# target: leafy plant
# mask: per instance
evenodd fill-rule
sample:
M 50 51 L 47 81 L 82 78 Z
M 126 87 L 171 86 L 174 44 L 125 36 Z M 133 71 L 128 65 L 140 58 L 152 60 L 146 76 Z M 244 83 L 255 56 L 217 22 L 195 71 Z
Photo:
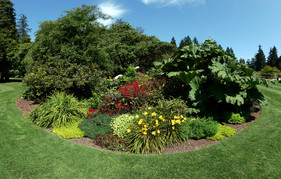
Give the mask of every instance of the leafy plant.
M 182 115 L 178 116 L 165 116 L 160 113 L 158 113 L 158 109 L 156 108 L 149 107 L 147 110 L 140 114 L 137 114 L 134 119 L 131 126 L 127 129 L 127 133 L 124 137 L 129 144 L 130 151 L 134 153 L 147 153 L 156 152 L 160 153 L 164 148 L 165 146 L 169 145 L 174 142 L 178 142 L 181 140 L 178 136 L 178 130 L 179 126 L 186 122 L 187 119 Z
M 189 124 L 190 128 L 190 138 L 200 139 L 202 138 L 206 138 L 206 137 L 215 135 L 218 131 L 218 123 L 210 118 L 206 119 L 207 118 L 203 118 L 199 119 L 195 119 L 191 120 Z
M 66 126 L 69 124 L 80 121 L 86 116 L 87 110 L 86 106 L 85 104 L 78 101 L 73 95 L 69 95 L 64 92 L 58 92 L 53 95 L 44 103 L 40 106 L 36 108 L 30 113 L 28 114 L 28 118 L 29 118 L 39 126 L 44 127 L 61 127 Z
M 246 122 L 246 119 L 238 113 L 229 112 L 225 112 L 225 122 L 232 124 L 240 124 Z
M 230 127 L 224 125 L 218 124 L 219 130 L 218 128 L 218 132 L 214 135 L 212 136 L 208 136 L 207 139 L 214 140 L 214 141 L 217 140 L 221 140 L 225 138 L 229 137 L 235 134 L 236 133 L 236 129 L 234 129 Z
M 124 139 L 119 137 L 119 136 L 113 134 L 112 131 L 107 131 L 105 134 L 98 136 L 94 139 L 94 143 L 99 146 L 104 147 L 110 150 L 124 151 L 128 151 L 128 145 L 129 145 Z
M 74 123 L 66 126 L 60 127 L 54 127 L 52 131 L 57 135 L 64 138 L 68 139 L 73 138 L 82 138 L 84 135 L 84 131 L 82 131 L 82 130 L 78 128 L 78 124 L 81 122 L 76 122 Z
M 94 117 L 87 117 L 83 119 L 83 120 L 78 126 L 81 130 L 85 132 L 84 135 L 86 137 L 90 137 L 88 138 L 94 139 L 96 136 L 105 134 L 107 131 L 111 131 L 110 123 L 111 121 L 111 116 L 110 116 L 107 114 L 101 114 Z
M 263 100 L 263 95 L 257 90 L 257 84 L 267 83 L 259 78 L 254 71 L 238 61 L 235 57 L 217 46 L 216 43 L 210 40 L 206 40 L 202 45 L 190 44 L 177 51 L 173 57 L 164 61 L 163 63 L 155 62 L 155 65 L 161 67 L 167 77 L 180 79 L 185 85 L 178 86 L 178 88 L 185 88 L 187 95 L 185 95 L 189 105 L 195 109 L 190 109 L 193 113 L 198 113 L 202 116 L 217 116 L 221 118 L 220 112 L 226 110 L 235 112 L 239 112 L 244 108 L 249 108 L 253 101 L 259 102 Z
M 261 69 L 261 76 L 267 78 L 272 78 L 274 77 L 276 73 L 280 73 L 280 70 L 276 67 L 272 67 L 268 65 L 265 66 L 265 67 Z
M 130 114 L 123 114 L 115 116 L 112 119 L 111 124 L 110 124 L 113 131 L 113 135 L 114 134 L 118 136 L 123 138 L 126 133 L 129 126 L 132 122 L 135 116 L 134 116 Z

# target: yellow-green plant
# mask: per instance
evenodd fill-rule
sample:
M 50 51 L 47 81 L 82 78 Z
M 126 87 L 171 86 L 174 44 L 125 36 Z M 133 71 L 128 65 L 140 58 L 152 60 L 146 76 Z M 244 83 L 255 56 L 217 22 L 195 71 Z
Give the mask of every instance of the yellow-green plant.
M 181 124 L 186 122 L 187 118 L 181 115 L 179 116 L 165 116 L 157 113 L 157 108 L 148 107 L 143 113 L 135 115 L 134 119 L 131 126 L 127 129 L 127 133 L 125 136 L 125 138 L 129 144 L 130 151 L 134 153 L 147 153 L 156 152 L 160 153 L 164 148 L 166 146 L 174 142 L 178 142 L 179 140 L 177 133 L 178 129 Z
M 69 125 L 61 127 L 56 127 L 52 129 L 54 130 L 52 130 L 55 134 L 59 136 L 67 139 L 74 138 L 82 138 L 84 135 L 84 131 L 82 131 L 82 130 L 78 128 L 78 126 L 80 122 L 77 122 L 73 123 Z
M 132 122 L 134 118 L 134 116 L 130 114 L 126 113 L 128 114 L 122 114 L 112 118 L 112 120 L 110 124 L 113 131 L 113 135 L 114 134 L 118 136 L 123 138 L 126 133 L 129 126 Z
M 214 141 L 217 140 L 221 140 L 225 138 L 229 137 L 235 134 L 236 133 L 236 129 L 234 129 L 230 127 L 223 125 L 219 124 L 219 128 L 218 132 L 214 135 L 213 136 L 207 137 L 207 139 L 214 140 Z

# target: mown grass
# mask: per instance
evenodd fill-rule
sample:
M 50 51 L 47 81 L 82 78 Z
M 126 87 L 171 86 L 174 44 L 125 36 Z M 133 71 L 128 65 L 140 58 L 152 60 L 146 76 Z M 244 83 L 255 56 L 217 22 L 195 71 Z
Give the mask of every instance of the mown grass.
M 0 85 L 0 178 L 279 178 L 281 174 L 281 129 L 281 114 L 280 110 L 281 106 L 281 85 L 275 85 L 269 88 L 261 86 L 259 87 L 266 97 L 268 101 L 268 106 L 264 106 L 259 118 L 242 131 L 230 138 L 223 141 L 218 144 L 199 150 L 174 154 L 156 155 L 134 155 L 122 153 L 115 153 L 96 149 L 71 143 L 47 132 L 36 126 L 20 113 L 15 104 L 15 100 L 20 96 L 23 89 L 20 83 L 4 83 Z

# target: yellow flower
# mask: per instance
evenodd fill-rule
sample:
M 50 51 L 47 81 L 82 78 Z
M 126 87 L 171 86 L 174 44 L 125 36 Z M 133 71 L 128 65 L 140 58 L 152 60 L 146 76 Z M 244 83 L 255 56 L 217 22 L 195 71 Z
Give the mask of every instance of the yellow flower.
M 140 119 L 138 123 L 139 125 L 142 124 L 143 120 L 144 119 Z
M 156 135 L 156 131 L 154 131 L 153 130 L 152 135 Z
M 172 129 L 174 130 L 175 128 L 173 125 Z
M 175 125 L 175 120 L 170 121 L 172 122 L 172 125 Z
M 181 124 L 181 120 L 176 120 L 176 123 Z
M 174 116 L 174 119 L 179 119 L 181 117 L 178 116 Z
M 130 133 L 132 131 L 129 129 L 127 129 L 127 132 Z
M 151 115 L 152 117 L 157 115 L 154 111 Z
M 185 118 L 184 116 L 184 120 L 187 120 L 186 116 Z
M 160 130 L 157 130 L 157 133 L 160 134 Z
M 148 110 L 151 110 L 152 108 L 153 107 L 148 107 Z
M 157 120 L 155 120 L 155 121 L 157 125 L 159 121 Z
M 146 115 L 149 113 L 145 112 L 142 114 Z
M 145 131 L 142 133 L 145 135 L 148 133 Z
M 179 116 L 182 118 L 183 118 L 183 115 Z
M 163 117 L 162 114 L 161 116 L 160 114 L 159 119 L 161 119 L 162 121 Z
M 134 116 L 137 118 L 139 118 L 139 115 Z

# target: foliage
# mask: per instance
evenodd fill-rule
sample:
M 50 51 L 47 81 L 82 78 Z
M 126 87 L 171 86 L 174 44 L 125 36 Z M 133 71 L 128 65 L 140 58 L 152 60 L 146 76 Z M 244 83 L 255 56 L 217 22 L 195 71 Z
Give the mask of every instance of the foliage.
M 170 143 L 179 142 L 182 140 L 178 134 L 178 129 L 182 124 L 186 122 L 187 118 L 181 115 L 179 116 L 165 116 L 158 112 L 157 108 L 148 107 L 142 114 L 137 114 L 134 119 L 132 124 L 127 130 L 127 135 L 125 135 L 125 139 L 129 144 L 130 151 L 133 153 L 147 153 L 156 152 L 160 153 L 164 148 L 166 146 L 172 144 Z
M 14 4 L 9 0 L 1 0 L 0 3 L 0 15 L 1 13 L 0 20 L 0 74 L 1 78 L 0 79 L 1 81 L 5 79 L 6 81 L 9 80 L 10 74 L 9 75 L 9 70 L 11 70 L 13 63 L 12 58 L 13 54 L 17 47 L 18 33 L 17 35 L 15 16 L 16 16 L 15 11 L 13 7 Z
M 94 143 L 99 146 L 104 147 L 110 150 L 124 151 L 128 151 L 128 146 L 129 144 L 122 138 L 121 138 L 113 133 L 112 131 L 107 131 L 105 134 L 98 136 L 94 139 Z
M 218 131 L 215 135 L 211 136 L 208 136 L 207 139 L 214 140 L 214 141 L 217 140 L 221 140 L 225 138 L 229 137 L 235 134 L 236 133 L 236 129 L 234 129 L 230 127 L 220 124 L 218 124 Z
M 187 106 L 185 101 L 181 99 L 177 98 L 172 98 L 170 99 L 159 99 L 157 102 L 157 107 L 161 113 L 165 115 L 166 116 L 173 116 L 184 115 L 188 113 L 188 106 Z
M 29 118 L 39 126 L 47 128 L 48 127 L 61 127 L 66 126 L 69 124 L 80 121 L 85 117 L 87 110 L 86 106 L 82 103 L 77 100 L 73 95 L 69 95 L 64 92 L 58 92 L 53 95 L 44 103 L 40 106 L 35 109 L 30 113 L 28 115 Z
M 190 128 L 190 138 L 200 139 L 202 138 L 206 138 L 206 137 L 215 135 L 218 131 L 218 123 L 211 118 L 203 118 L 199 119 L 195 119 L 191 120 L 189 124 Z
M 280 70 L 278 68 L 269 66 L 270 65 L 266 65 L 265 67 L 261 69 L 261 76 L 265 77 L 266 78 L 272 78 L 274 77 L 276 73 L 280 73 Z
M 82 138 L 84 135 L 84 131 L 82 131 L 82 130 L 78 128 L 78 124 L 81 122 L 79 121 L 77 122 L 76 122 L 72 124 L 70 124 L 66 126 L 59 127 L 55 127 L 52 129 L 52 133 L 53 132 L 57 135 L 64 138 L 68 139 L 73 138 Z
M 266 59 L 263 51 L 261 47 L 261 45 L 259 45 L 258 53 L 255 55 L 255 67 L 256 69 L 254 70 L 259 71 L 266 65 Z
M 113 135 L 114 134 L 118 136 L 123 138 L 125 135 L 127 131 L 127 130 L 131 124 L 135 116 L 134 116 L 130 114 L 120 114 L 122 115 L 114 116 L 112 119 L 111 124 L 110 124 L 113 131 Z
M 87 113 L 88 117 L 94 117 L 100 114 L 108 114 L 111 116 L 116 114 L 120 114 L 125 113 L 131 111 L 131 106 L 128 104 L 127 104 L 125 100 L 120 94 L 116 93 L 112 93 L 112 94 L 103 95 L 105 100 L 99 104 L 99 109 L 92 109 L 92 107 L 89 108 L 89 112 Z
M 17 29 L 19 37 L 20 43 L 29 43 L 30 41 L 30 37 L 28 36 L 28 32 L 32 31 L 30 30 L 32 29 L 28 28 L 27 18 L 24 14 L 20 14 L 20 18 L 18 20 L 17 25 Z
M 225 121 L 228 123 L 233 124 L 240 124 L 246 122 L 246 119 L 238 113 L 229 112 L 225 112 L 225 119 L 226 117 Z
M 34 62 L 30 64 L 26 75 L 23 80 L 24 84 L 29 88 L 25 91 L 24 96 L 25 98 L 30 99 L 37 101 L 45 101 L 46 97 L 55 91 L 64 91 L 69 93 L 73 93 L 80 98 L 82 96 L 87 97 L 91 95 L 91 90 L 98 89 L 101 84 L 102 86 L 102 72 L 97 69 L 65 60 L 57 60 L 55 58 L 53 62 L 45 63 Z
M 82 122 L 80 123 L 78 127 L 83 131 L 85 132 L 84 135 L 86 137 L 90 137 L 88 138 L 94 139 L 96 136 L 105 134 L 107 131 L 111 131 L 110 123 L 111 121 L 111 116 L 110 116 L 107 114 L 101 114 L 94 117 L 88 117 L 84 118 Z
M 269 65 L 269 66 L 278 68 L 278 56 L 277 49 L 275 46 L 272 48 L 270 48 L 268 59 L 267 61 L 267 65 Z
M 210 40 L 206 40 L 203 44 L 199 46 L 192 44 L 181 49 L 177 52 L 173 58 L 165 60 L 163 63 L 155 63 L 156 66 L 160 66 L 165 73 L 165 75 L 172 79 L 179 78 L 185 85 L 178 86 L 178 88 L 184 88 L 186 94 L 185 96 L 189 106 L 193 108 L 189 110 L 204 116 L 214 116 L 221 117 L 221 111 L 229 110 L 238 112 L 252 104 L 253 101 L 259 101 L 263 100 L 263 95 L 258 90 L 256 86 L 260 83 L 267 83 L 258 78 L 254 71 L 245 65 L 238 62 L 231 54 L 216 46 L 216 43 Z
M 165 81 L 161 80 L 158 80 L 154 78 L 149 78 L 149 76 L 145 75 L 139 74 L 139 80 L 137 79 L 130 83 L 126 83 L 125 85 L 119 86 L 119 91 L 133 108 L 136 109 L 145 104 L 152 105 L 155 101 L 155 99 L 159 98 L 161 95 Z

